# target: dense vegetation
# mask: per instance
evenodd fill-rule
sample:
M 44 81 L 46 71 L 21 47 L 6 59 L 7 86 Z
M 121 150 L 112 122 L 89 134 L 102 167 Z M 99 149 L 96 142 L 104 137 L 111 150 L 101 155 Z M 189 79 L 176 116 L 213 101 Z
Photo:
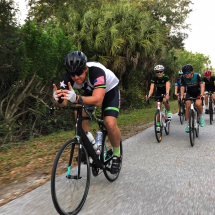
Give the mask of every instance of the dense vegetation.
M 82 50 L 88 57 L 89 61 L 94 60 L 99 61 L 114 72 L 120 80 L 120 86 L 122 97 L 122 108 L 145 108 L 144 95 L 148 90 L 154 66 L 159 63 L 165 65 L 165 73 L 169 75 L 173 82 L 182 66 L 188 63 L 193 64 L 195 71 L 202 73 L 206 68 L 210 68 L 210 61 L 209 57 L 199 53 L 191 53 L 184 49 L 184 40 L 187 36 L 182 30 L 188 27 L 184 22 L 191 11 L 192 0 L 142 0 L 138 1 L 134 0 L 97 0 L 37 0 L 39 1 L 29 0 L 28 3 L 31 7 L 29 14 L 24 25 L 20 26 L 16 18 L 17 11 L 12 0 L 0 0 L 0 7 L 0 134 L 0 144 L 15 141 L 49 133 L 61 129 L 71 129 L 72 124 L 63 113 L 57 116 L 58 123 L 43 124 L 43 120 L 48 106 L 53 103 L 52 92 L 53 94 L 52 83 L 58 83 L 61 76 L 64 72 L 63 63 L 64 57 L 72 50 Z

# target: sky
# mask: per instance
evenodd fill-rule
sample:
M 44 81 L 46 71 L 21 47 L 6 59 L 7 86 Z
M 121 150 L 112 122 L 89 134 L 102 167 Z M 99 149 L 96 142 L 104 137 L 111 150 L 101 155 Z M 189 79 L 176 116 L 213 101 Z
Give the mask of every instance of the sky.
M 190 7 L 194 10 L 190 14 L 186 21 L 187 24 L 190 24 L 191 31 L 187 30 L 186 29 L 185 33 L 188 33 L 189 37 L 184 41 L 185 43 L 185 49 L 194 53 L 198 52 L 210 57 L 212 67 L 215 68 L 215 23 L 214 25 L 215 19 L 215 14 L 214 10 L 215 6 L 215 0 L 191 0 L 194 4 Z M 15 0 L 19 5 L 19 7 L 21 11 L 21 15 L 20 19 L 22 25 L 23 23 L 27 13 L 26 3 L 25 0 Z
M 214 10 L 215 8 L 215 0 L 192 0 L 193 4 L 194 3 L 191 7 L 193 8 L 193 12 L 190 13 L 189 17 L 186 21 L 187 24 L 191 24 L 190 27 L 192 30 L 191 32 L 187 30 L 186 33 L 188 33 L 189 37 L 184 41 L 185 43 L 185 49 L 188 51 L 192 51 L 193 53 L 198 52 L 210 57 L 212 67 L 215 68 L 215 23 L 214 25 L 215 19 L 215 14 Z

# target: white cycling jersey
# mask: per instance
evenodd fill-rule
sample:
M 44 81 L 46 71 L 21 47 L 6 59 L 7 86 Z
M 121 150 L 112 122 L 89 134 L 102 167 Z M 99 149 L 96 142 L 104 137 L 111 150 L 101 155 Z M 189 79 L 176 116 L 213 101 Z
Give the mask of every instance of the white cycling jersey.
M 62 79 L 61 78 L 60 87 L 62 89 L 69 89 L 68 86 L 68 82 L 70 82 L 72 87 L 79 89 L 86 89 L 90 91 L 92 91 L 97 88 L 105 88 L 105 91 L 106 93 L 115 87 L 119 82 L 119 80 L 112 71 L 108 69 L 103 65 L 97 62 L 87 62 L 88 70 L 87 78 L 84 83 L 80 84 L 76 84 L 68 73 L 65 73 Z

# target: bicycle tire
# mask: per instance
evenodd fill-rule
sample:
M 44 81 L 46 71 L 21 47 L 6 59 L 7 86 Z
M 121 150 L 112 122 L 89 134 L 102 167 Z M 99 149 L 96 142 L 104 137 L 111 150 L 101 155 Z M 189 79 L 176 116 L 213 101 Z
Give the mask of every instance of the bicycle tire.
M 105 176 L 107 180 L 111 182 L 115 181 L 118 177 L 120 173 L 122 166 L 122 160 L 121 163 L 120 169 L 117 173 L 113 174 L 111 172 L 112 161 L 113 155 L 113 149 L 112 147 L 108 147 L 106 141 L 105 144 L 102 145 L 102 154 L 101 152 L 102 163 L 104 163 L 105 168 L 103 170 Z M 122 142 L 120 139 L 120 151 L 121 159 L 123 159 L 123 149 Z
M 195 134 L 194 119 L 195 118 L 194 111 L 192 110 L 190 110 L 189 117 L 189 129 L 190 143 L 192 147 L 194 146 L 195 142 Z
M 179 104 L 179 114 L 181 125 L 183 125 L 184 121 L 185 114 L 184 111 L 183 105 Z
M 81 144 L 78 144 L 75 139 L 71 139 L 66 142 L 60 149 L 55 159 L 53 166 L 51 177 L 51 194 L 53 203 L 57 212 L 61 215 L 69 215 L 67 214 L 75 215 L 80 211 L 84 204 L 89 190 L 90 180 L 90 164 L 88 154 L 85 147 Z M 86 160 L 85 164 L 81 161 L 82 155 Z M 69 161 L 72 162 L 70 167 L 68 167 Z M 78 161 L 76 161 L 76 156 L 78 157 Z M 79 178 L 77 177 L 80 170 Z
M 160 111 L 158 108 L 155 113 L 154 121 L 155 135 L 158 142 L 160 142 L 162 139 L 162 133 L 163 127 L 162 123 L 162 119 L 160 116 L 160 127 L 159 125 L 160 129 L 160 132 L 157 131 L 157 126 L 158 128 L 157 124 L 158 120 L 157 122 L 157 115 L 161 116 L 160 115 Z
M 209 101 L 209 107 L 210 121 L 210 125 L 212 125 L 213 118 L 213 114 L 212 101 Z
M 165 112 L 165 119 L 161 119 L 165 121 L 166 126 L 164 126 L 164 128 L 166 135 L 168 135 L 170 131 L 170 122 L 171 122 L 168 118 L 168 114 L 166 109 Z
M 197 117 L 196 121 L 197 119 L 197 124 L 195 129 L 196 133 L 196 136 L 198 139 L 199 135 L 199 115 L 197 111 Z
M 164 126 L 165 130 L 166 135 L 169 135 L 170 129 L 170 120 L 166 120 L 166 125 L 165 128 Z
M 187 121 L 186 114 L 186 107 L 184 101 L 183 104 L 183 108 L 184 120 Z

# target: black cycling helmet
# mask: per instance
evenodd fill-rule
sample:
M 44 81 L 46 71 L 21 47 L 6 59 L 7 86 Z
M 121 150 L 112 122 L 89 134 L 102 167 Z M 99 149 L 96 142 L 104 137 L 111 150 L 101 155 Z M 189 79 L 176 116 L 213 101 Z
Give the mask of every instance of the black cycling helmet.
M 187 64 L 183 66 L 182 69 L 183 74 L 185 74 L 185 72 L 192 72 L 193 70 L 193 66 L 189 64 Z
M 71 75 L 77 72 L 80 72 L 84 70 L 87 62 L 87 58 L 85 54 L 82 52 L 78 51 L 74 51 L 70 53 L 66 56 L 64 63 L 64 65 L 68 74 Z

